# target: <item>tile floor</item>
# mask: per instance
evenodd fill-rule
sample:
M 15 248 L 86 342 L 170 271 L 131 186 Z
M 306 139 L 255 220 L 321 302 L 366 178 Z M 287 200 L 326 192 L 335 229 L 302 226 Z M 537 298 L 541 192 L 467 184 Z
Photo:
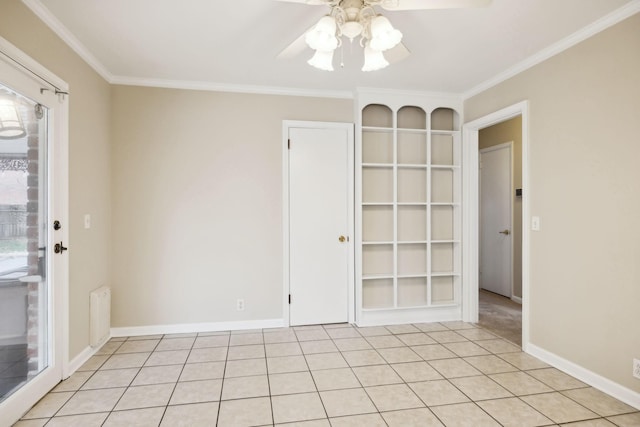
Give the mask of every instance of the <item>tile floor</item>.
M 263 330 L 118 338 L 112 339 L 76 373 L 49 393 L 17 423 L 16 427 L 55 426 L 268 426 L 275 425 L 318 426 L 461 426 L 465 427 L 506 426 L 520 427 L 570 425 L 575 427 L 640 426 L 640 412 L 521 352 L 519 347 L 475 325 L 459 322 L 359 328 L 344 324 Z

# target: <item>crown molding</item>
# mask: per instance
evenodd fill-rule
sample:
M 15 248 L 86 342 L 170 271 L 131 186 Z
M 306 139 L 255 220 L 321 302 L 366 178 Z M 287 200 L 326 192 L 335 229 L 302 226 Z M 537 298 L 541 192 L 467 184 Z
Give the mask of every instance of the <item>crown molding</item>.
M 431 91 L 399 90 L 388 88 L 358 87 L 357 87 L 355 91 L 359 94 L 369 94 L 392 95 L 396 95 L 433 98 L 449 99 L 453 101 L 463 101 L 462 95 L 459 93 L 435 92 Z
M 568 36 L 511 67 L 491 78 L 470 89 L 462 94 L 462 98 L 466 100 L 490 88 L 495 86 L 512 77 L 564 51 L 585 40 L 610 27 L 635 14 L 640 12 L 640 0 L 634 0 Z
M 111 84 L 113 76 L 101 62 L 76 38 L 66 26 L 62 24 L 40 0 L 22 0 L 23 3 L 57 35 L 76 53 L 92 68 L 104 79 Z
M 142 78 L 122 76 L 114 76 L 111 81 L 112 84 L 132 86 L 154 87 L 161 88 L 192 90 L 254 94 L 275 95 L 307 97 L 354 99 L 354 94 L 350 91 L 322 90 L 271 86 L 245 85 L 197 81 L 192 81 Z

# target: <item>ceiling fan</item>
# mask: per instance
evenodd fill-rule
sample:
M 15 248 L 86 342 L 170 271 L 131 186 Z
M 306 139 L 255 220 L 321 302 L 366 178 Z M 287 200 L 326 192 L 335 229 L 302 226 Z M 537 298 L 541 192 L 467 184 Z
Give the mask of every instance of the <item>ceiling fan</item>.
M 388 19 L 376 11 L 375 6 L 390 11 L 401 11 L 456 8 L 487 7 L 493 0 L 276 0 L 284 2 L 299 3 L 310 5 L 324 5 L 330 7 L 330 12 L 324 16 L 313 26 L 287 47 L 277 57 L 281 59 L 296 56 L 308 47 L 316 51 L 313 57 L 308 60 L 308 64 L 322 70 L 333 71 L 333 56 L 336 49 L 342 46 L 342 40 L 344 36 L 352 42 L 360 36 L 359 44 L 364 48 L 364 64 L 361 71 L 372 71 L 381 69 L 408 56 L 410 52 L 402 42 L 402 33 L 393 27 Z

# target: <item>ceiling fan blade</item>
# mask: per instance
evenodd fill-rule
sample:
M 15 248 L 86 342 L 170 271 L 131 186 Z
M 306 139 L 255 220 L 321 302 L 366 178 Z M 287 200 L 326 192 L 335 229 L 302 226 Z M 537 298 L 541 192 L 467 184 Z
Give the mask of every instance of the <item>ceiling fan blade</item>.
M 299 37 L 286 47 L 277 55 L 276 59 L 289 59 L 294 57 L 302 53 L 308 46 L 305 40 L 305 36 L 307 31 L 305 31 Z
M 383 9 L 391 11 L 417 10 L 434 9 L 470 8 L 482 7 L 486 7 L 491 4 L 492 0 L 382 0 L 380 5 Z
M 310 5 L 326 5 L 328 2 L 325 0 L 274 0 L 276 1 L 285 2 L 298 3 Z
M 392 48 L 384 52 L 385 59 L 391 64 L 396 63 L 403 60 L 407 58 L 411 53 L 407 47 L 403 43 L 399 43 L 399 44 Z

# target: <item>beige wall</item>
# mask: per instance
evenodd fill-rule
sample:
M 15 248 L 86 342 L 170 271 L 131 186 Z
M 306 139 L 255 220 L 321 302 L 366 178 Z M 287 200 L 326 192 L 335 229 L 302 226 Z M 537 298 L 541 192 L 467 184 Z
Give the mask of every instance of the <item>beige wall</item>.
M 344 100 L 206 92 L 120 86 L 113 86 L 113 236 L 114 282 L 112 321 L 114 327 L 272 319 L 282 319 L 283 270 L 282 223 L 282 119 L 353 122 L 352 100 Z M 237 298 L 245 299 L 246 311 L 236 312 Z
M 522 197 L 515 197 L 515 189 L 522 189 L 522 117 L 518 116 L 513 118 L 483 129 L 479 130 L 479 148 L 482 149 L 512 141 L 513 143 L 513 187 L 511 192 L 513 207 L 512 232 L 513 244 L 513 295 L 520 298 L 522 297 Z
M 640 333 L 636 333 L 640 320 L 640 270 L 638 262 L 640 258 L 640 168 L 637 163 L 640 158 L 637 124 L 640 113 L 640 85 L 637 80 L 640 67 L 640 13 L 519 75 L 468 100 L 465 104 L 465 119 L 469 121 L 523 100 L 530 100 L 530 144 L 531 214 L 541 216 L 541 231 L 531 234 L 531 343 L 640 393 L 640 380 L 632 378 L 632 358 L 640 358 Z
M 69 197 L 70 203 L 70 217 L 64 226 L 69 227 L 70 239 L 68 243 L 70 262 L 70 307 L 69 311 L 70 333 L 69 353 L 71 360 L 89 345 L 89 294 L 92 289 L 110 283 L 110 117 L 110 86 L 82 60 L 26 7 L 18 0 L 0 0 L 0 35 L 29 55 L 68 83 L 70 87 L 69 107 L 70 111 L 69 149 L 70 181 Z M 92 228 L 86 231 L 83 226 L 83 214 L 92 214 Z

